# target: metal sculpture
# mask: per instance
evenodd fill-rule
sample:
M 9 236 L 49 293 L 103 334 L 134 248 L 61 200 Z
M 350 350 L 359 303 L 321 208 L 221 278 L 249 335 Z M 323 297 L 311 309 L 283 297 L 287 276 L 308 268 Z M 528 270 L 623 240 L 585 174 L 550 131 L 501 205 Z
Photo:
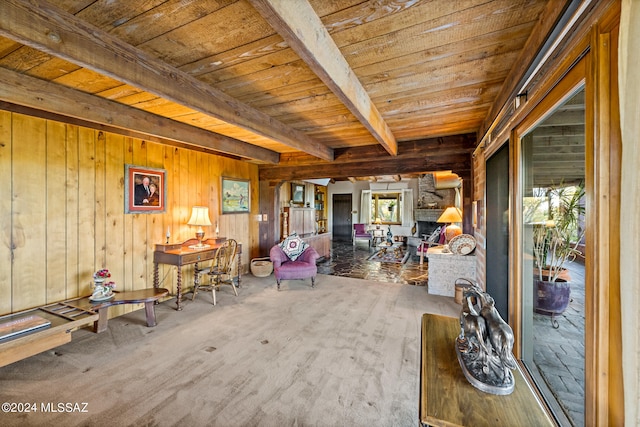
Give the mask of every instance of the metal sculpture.
M 516 364 L 512 352 L 514 339 L 511 327 L 504 321 L 496 310 L 493 298 L 473 282 L 464 292 L 460 320 L 460 334 L 456 340 L 456 350 L 461 367 L 466 378 L 475 387 L 484 392 L 500 395 L 510 394 L 514 390 L 515 384 L 514 377 L 511 370 L 516 369 Z

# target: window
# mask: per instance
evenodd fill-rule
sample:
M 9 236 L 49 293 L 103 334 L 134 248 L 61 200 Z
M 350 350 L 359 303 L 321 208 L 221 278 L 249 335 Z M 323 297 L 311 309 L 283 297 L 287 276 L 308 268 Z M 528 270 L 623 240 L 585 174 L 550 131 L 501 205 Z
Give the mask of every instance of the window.
M 392 193 L 375 193 L 371 195 L 371 222 L 374 223 L 378 218 L 384 224 L 401 224 L 401 193 L 397 192 Z

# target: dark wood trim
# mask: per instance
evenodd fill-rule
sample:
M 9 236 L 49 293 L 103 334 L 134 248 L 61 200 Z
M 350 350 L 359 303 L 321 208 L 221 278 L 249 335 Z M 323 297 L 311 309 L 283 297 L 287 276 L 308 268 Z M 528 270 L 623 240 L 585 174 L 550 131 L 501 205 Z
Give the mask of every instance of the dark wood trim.
M 259 211 L 261 215 L 267 215 L 267 221 L 259 221 L 259 257 L 268 256 L 271 248 L 279 239 L 280 234 L 279 189 L 283 182 L 260 180 L 259 189 Z

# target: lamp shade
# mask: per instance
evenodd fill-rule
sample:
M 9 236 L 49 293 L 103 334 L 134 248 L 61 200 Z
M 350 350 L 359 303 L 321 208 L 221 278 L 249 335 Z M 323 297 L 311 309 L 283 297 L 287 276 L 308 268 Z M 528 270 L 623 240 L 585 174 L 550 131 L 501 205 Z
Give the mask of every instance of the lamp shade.
M 188 225 L 203 226 L 210 226 L 212 225 L 210 221 L 209 215 L 209 211 L 208 207 L 200 206 L 193 206 L 192 211 L 191 217 L 187 223 Z
M 461 222 L 462 220 L 461 214 L 459 209 L 455 207 L 449 207 L 445 209 L 445 210 L 438 219 L 437 222 L 442 223 L 454 223 Z

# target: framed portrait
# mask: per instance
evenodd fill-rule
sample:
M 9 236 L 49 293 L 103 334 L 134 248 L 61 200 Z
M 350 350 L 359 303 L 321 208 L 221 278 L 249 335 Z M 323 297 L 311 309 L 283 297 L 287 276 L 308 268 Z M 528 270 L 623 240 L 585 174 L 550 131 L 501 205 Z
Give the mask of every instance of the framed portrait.
M 221 205 L 222 214 L 239 213 L 249 213 L 250 209 L 250 181 L 236 178 L 223 177 L 222 180 Z
M 161 169 L 130 165 L 125 165 L 125 213 L 164 213 L 166 210 L 166 170 Z
M 303 184 L 295 183 L 291 183 L 291 200 L 296 204 L 303 205 L 305 200 L 305 185 Z

